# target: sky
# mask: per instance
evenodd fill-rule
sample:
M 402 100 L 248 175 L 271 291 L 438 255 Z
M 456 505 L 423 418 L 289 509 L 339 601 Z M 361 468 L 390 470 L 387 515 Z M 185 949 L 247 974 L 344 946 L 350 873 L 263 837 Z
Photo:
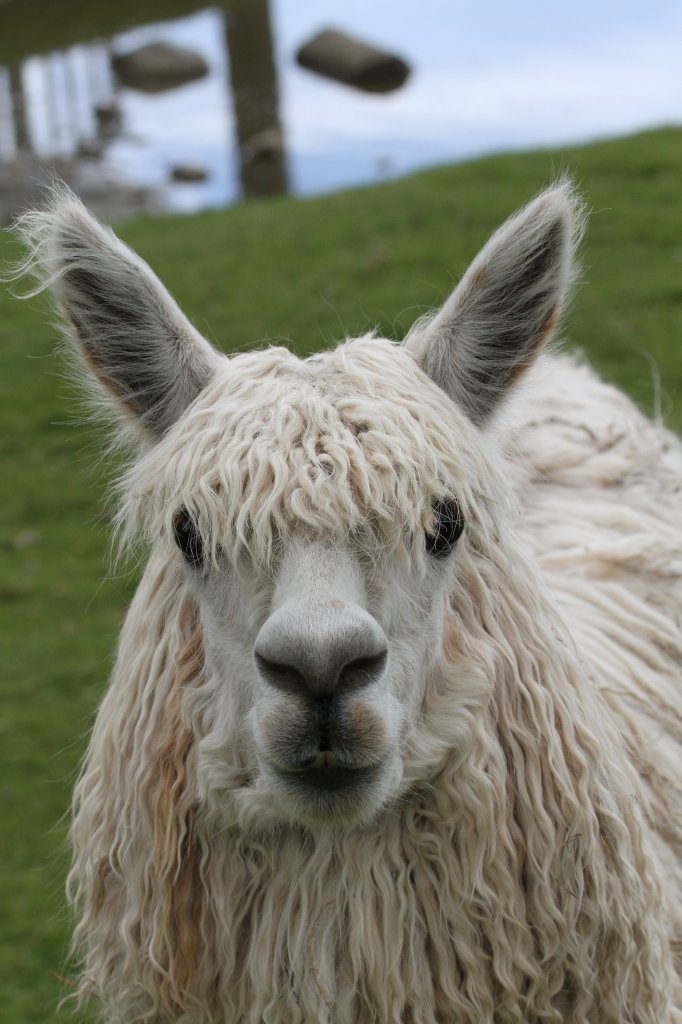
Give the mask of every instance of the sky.
M 308 194 L 405 173 L 416 168 L 495 151 L 567 143 L 627 133 L 645 127 L 682 122 L 682 1 L 654 0 L 645 3 L 575 0 L 569 5 L 503 0 L 370 0 L 271 0 L 283 124 L 293 191 Z M 234 126 L 227 84 L 228 71 L 221 14 L 210 9 L 179 21 L 139 29 L 116 38 L 114 48 L 123 51 L 161 38 L 202 51 L 212 68 L 208 79 L 153 98 L 125 89 L 119 93 L 128 136 L 114 146 L 110 157 L 134 180 L 152 184 L 166 180 L 171 164 L 185 161 L 206 165 L 212 177 L 205 185 L 176 187 L 168 193 L 174 205 L 190 208 L 234 198 L 238 188 L 232 140 Z M 404 57 L 413 70 L 405 86 L 391 95 L 369 96 L 296 67 L 293 56 L 299 45 L 324 27 L 335 27 Z M 24 75 L 38 97 L 40 76 L 37 62 Z
M 404 55 L 415 67 L 407 87 L 389 97 L 365 98 L 361 117 L 354 93 L 298 71 L 285 78 L 285 107 L 291 148 L 321 155 L 337 146 L 342 153 L 361 145 L 388 153 L 399 170 L 402 163 L 451 159 L 494 150 L 571 141 L 627 132 L 649 125 L 682 121 L 682 2 L 601 3 L 597 0 L 575 0 L 569 5 L 522 1 L 458 3 L 454 0 L 427 0 L 419 4 L 402 0 L 345 0 L 340 17 L 338 3 L 330 0 L 275 0 L 274 13 L 279 49 L 284 55 L 323 24 L 340 24 L 357 34 Z

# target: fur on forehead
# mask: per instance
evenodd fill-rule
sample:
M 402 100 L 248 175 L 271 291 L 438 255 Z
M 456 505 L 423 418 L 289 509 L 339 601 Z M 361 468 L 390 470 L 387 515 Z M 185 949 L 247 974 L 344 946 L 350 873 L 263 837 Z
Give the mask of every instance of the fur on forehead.
M 151 541 L 160 537 L 171 541 L 173 516 L 183 506 L 191 513 L 215 559 L 221 551 L 235 561 L 244 549 L 258 562 L 267 562 L 283 540 L 296 529 L 337 538 L 378 536 L 383 550 L 406 549 L 431 525 L 433 500 L 454 495 L 468 520 L 492 505 L 486 482 L 490 478 L 480 434 L 444 393 L 426 377 L 406 350 L 391 342 L 369 335 L 342 343 L 337 349 L 301 360 L 283 347 L 227 358 L 210 383 L 166 436 L 131 468 L 124 479 L 121 523 L 126 540 L 141 530 Z

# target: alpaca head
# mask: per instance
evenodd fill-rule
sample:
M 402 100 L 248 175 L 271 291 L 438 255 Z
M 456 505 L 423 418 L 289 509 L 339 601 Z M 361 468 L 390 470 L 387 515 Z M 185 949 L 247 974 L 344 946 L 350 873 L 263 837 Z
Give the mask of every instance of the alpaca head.
M 570 190 L 563 182 L 541 195 L 494 234 L 439 313 L 415 327 L 402 347 L 368 335 L 302 361 L 280 348 L 226 357 L 219 354 L 195 331 L 146 265 L 103 227 L 69 194 L 59 193 L 48 210 L 25 217 L 22 225 L 45 284 L 50 285 L 74 343 L 101 394 L 139 441 L 138 453 L 124 480 L 121 521 L 125 535 L 145 534 L 156 557 L 175 567 L 196 607 L 206 666 L 201 686 L 186 695 L 183 713 L 192 737 L 196 797 L 220 817 L 247 813 L 323 828 L 370 820 L 419 774 L 416 734 L 432 691 L 443 685 L 444 629 L 471 557 L 484 557 L 499 540 L 507 494 L 490 449 L 488 422 L 502 398 L 533 360 L 552 331 L 570 282 L 577 220 Z M 464 743 L 482 689 L 468 678 L 463 661 L 447 682 L 460 696 L 447 744 Z

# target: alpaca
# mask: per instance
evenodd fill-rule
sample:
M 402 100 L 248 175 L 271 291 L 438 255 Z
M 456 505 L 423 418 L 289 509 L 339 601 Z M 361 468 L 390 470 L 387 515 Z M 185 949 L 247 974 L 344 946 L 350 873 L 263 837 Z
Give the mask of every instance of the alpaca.
M 401 345 L 368 334 L 301 361 L 284 347 L 221 356 L 197 333 L 147 266 L 64 189 L 19 222 L 39 288 L 49 286 L 100 402 L 113 412 L 134 452 L 121 481 L 117 533 L 124 549 L 138 542 L 150 550 L 146 570 L 123 627 L 114 674 L 100 709 L 74 797 L 69 895 L 78 916 L 74 941 L 81 960 L 80 999 L 95 997 L 110 1024 L 681 1024 L 682 991 L 674 963 L 682 928 L 679 684 L 682 661 L 682 444 L 574 357 L 545 351 L 575 276 L 575 251 L 584 218 L 569 182 L 561 180 L 496 231 L 439 312 L 418 322 Z

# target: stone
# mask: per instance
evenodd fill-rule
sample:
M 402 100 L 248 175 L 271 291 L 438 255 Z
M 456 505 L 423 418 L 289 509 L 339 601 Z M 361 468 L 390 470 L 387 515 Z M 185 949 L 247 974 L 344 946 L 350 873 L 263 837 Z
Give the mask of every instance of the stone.
M 272 126 L 257 133 L 242 145 L 241 150 L 242 159 L 248 163 L 271 160 L 280 158 L 284 148 L 282 133 L 278 127 Z
M 324 29 L 298 49 L 296 59 L 299 65 L 316 73 L 364 91 L 375 93 L 385 93 L 393 91 L 403 85 L 410 73 L 409 65 L 401 58 L 363 42 L 335 29 Z
M 112 65 L 119 84 L 148 93 L 159 93 L 205 77 L 208 73 L 209 67 L 203 56 L 195 51 L 162 42 L 147 45 L 125 54 L 112 54 Z
M 198 165 L 184 164 L 176 164 L 171 169 L 171 178 L 174 182 L 183 183 L 201 182 L 206 180 L 208 176 L 206 169 Z

